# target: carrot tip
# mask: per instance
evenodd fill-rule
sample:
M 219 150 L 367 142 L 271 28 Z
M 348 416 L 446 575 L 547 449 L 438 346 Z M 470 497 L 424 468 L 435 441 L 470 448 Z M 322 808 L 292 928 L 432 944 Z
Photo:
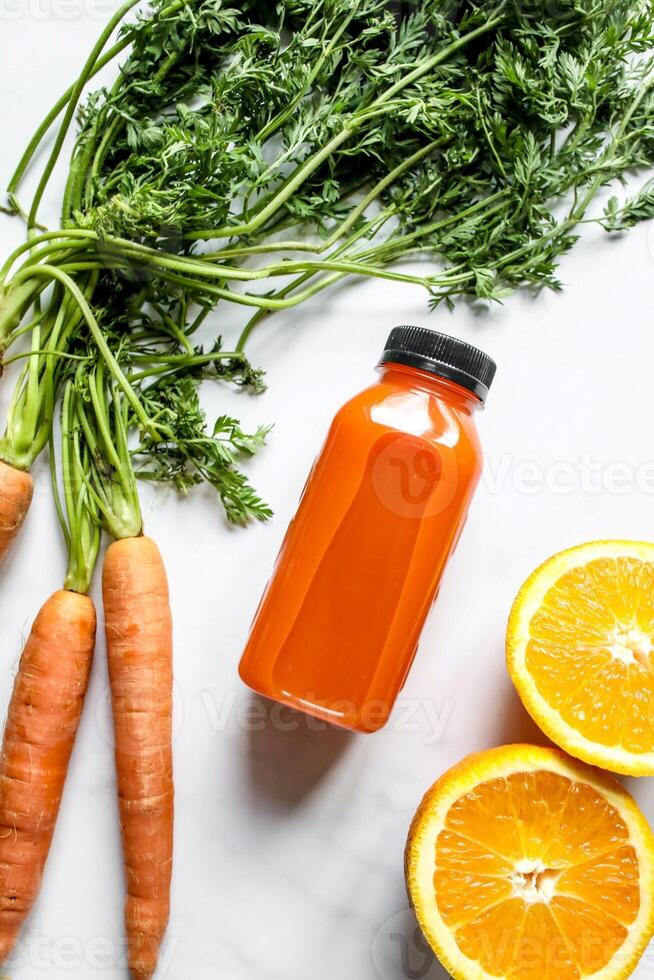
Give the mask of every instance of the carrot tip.
M 0 562 L 5 558 L 24 521 L 32 501 L 34 486 L 32 479 L 29 474 L 0 461 Z
M 0 944 L 0 964 L 4 964 L 5 960 L 9 957 L 13 950 L 17 941 L 17 935 L 12 938 L 3 940 Z M 0 980 L 5 980 L 5 977 L 4 973 L 0 973 Z M 8 976 L 6 980 L 9 980 Z

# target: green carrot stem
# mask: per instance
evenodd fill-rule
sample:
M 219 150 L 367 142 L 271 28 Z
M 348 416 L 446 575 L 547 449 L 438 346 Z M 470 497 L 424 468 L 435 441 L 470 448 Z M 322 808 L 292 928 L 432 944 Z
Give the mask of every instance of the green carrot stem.
M 74 117 L 77 105 L 87 82 L 94 74 L 94 68 L 104 49 L 109 39 L 126 15 L 136 4 L 139 0 L 128 0 L 110 19 L 93 48 L 76 82 L 72 87 L 67 109 L 57 135 L 32 202 L 28 217 L 28 228 L 34 228 L 37 221 L 38 210 L 47 186 L 62 149 L 64 141 Z
M 27 269 L 24 273 L 26 278 L 35 277 L 58 281 L 70 294 L 76 302 L 100 352 L 115 379 L 127 398 L 137 418 L 145 428 L 151 428 L 151 422 L 114 356 L 94 315 L 86 299 L 73 279 L 62 270 L 46 264 Z M 20 279 L 21 273 L 15 278 Z

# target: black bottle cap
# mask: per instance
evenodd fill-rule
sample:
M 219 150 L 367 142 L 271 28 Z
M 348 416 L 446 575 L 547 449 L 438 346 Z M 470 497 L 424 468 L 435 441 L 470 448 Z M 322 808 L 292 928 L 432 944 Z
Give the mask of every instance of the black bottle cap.
M 496 364 L 491 358 L 480 350 L 454 337 L 416 326 L 405 325 L 394 328 L 389 335 L 380 363 L 390 362 L 408 365 L 450 380 L 474 393 L 483 404 L 486 398 L 496 372 Z

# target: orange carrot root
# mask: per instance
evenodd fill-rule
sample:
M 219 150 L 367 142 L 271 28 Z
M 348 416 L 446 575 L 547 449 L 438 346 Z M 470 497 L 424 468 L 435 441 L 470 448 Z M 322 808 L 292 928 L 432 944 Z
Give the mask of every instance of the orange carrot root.
M 127 881 L 126 926 L 129 950 L 129 967 L 133 980 L 150 980 L 156 968 L 158 953 L 169 918 L 173 833 L 172 699 L 172 626 L 166 574 L 158 548 L 147 536 L 116 541 L 107 550 L 103 571 L 103 592 L 106 635 L 114 721 L 119 802 Z
M 32 477 L 27 473 L 0 461 L 0 563 L 4 560 L 25 519 L 32 500 L 34 487 Z
M 55 593 L 44 605 L 36 618 L 23 652 L 11 699 L 0 758 L 0 962 L 6 958 L 14 946 L 22 924 L 37 896 L 57 817 L 70 757 L 79 723 L 88 682 L 95 641 L 96 617 L 92 600 L 86 596 L 63 590 Z

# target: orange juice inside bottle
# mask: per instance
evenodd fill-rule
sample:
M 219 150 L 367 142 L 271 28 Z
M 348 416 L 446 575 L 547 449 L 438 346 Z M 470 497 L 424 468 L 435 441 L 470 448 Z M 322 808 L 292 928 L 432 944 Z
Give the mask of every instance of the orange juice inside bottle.
M 379 367 L 379 381 L 349 401 L 336 415 L 323 448 L 308 479 L 296 516 L 288 529 L 272 577 L 258 609 L 240 666 L 241 678 L 257 693 L 348 729 L 370 733 L 385 725 L 414 659 L 422 627 L 436 595 L 446 565 L 461 532 L 483 463 L 474 418 L 483 403 L 495 373 L 495 364 L 485 354 L 454 338 L 416 327 L 400 327 L 392 331 Z

